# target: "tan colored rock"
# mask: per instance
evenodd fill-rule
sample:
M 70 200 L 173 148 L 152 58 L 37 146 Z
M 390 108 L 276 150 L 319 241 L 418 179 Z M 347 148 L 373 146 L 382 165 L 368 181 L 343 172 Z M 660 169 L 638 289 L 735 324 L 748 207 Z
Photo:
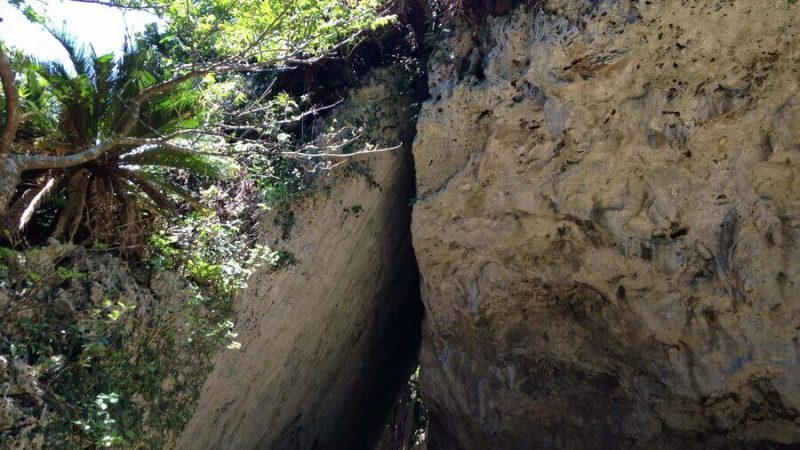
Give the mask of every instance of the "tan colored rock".
M 596 2 L 550 1 L 544 14 L 521 10 L 508 17 L 489 19 L 485 27 L 457 34 L 432 58 L 430 80 L 432 99 L 423 106 L 414 147 L 418 196 L 413 215 L 414 247 L 419 261 L 426 314 L 421 362 L 423 395 L 431 410 L 430 449 L 627 448 L 708 448 L 800 443 L 800 289 L 800 71 L 800 7 L 783 2 L 634 2 L 621 0 Z
M 44 392 L 37 382 L 33 368 L 21 360 L 4 355 L 0 355 L 0 447 L 4 450 L 38 450 L 43 448 L 44 436 L 40 426 L 48 421 L 48 412 L 43 400 Z
M 59 432 L 78 432 L 69 425 L 76 417 L 65 417 L 62 409 L 70 400 L 54 397 L 76 386 L 72 381 L 59 382 L 77 375 L 68 367 L 79 360 L 73 352 L 85 350 L 84 344 L 93 343 L 102 338 L 109 342 L 108 353 L 117 358 L 137 358 L 146 351 L 161 355 L 172 364 L 168 377 L 177 372 L 191 385 L 201 382 L 208 363 L 208 355 L 191 353 L 181 344 L 191 337 L 180 324 L 196 311 L 186 306 L 190 295 L 187 280 L 172 272 L 147 272 L 110 253 L 88 251 L 82 247 L 52 241 L 48 244 L 5 259 L 11 266 L 0 283 L 0 310 L 9 311 L 0 323 L 0 337 L 5 347 L 0 354 L 0 449 L 46 449 L 65 444 Z M 162 393 L 152 389 L 145 393 L 132 391 L 132 384 L 115 379 L 121 398 L 135 402 L 143 419 L 136 431 L 139 442 L 165 442 L 167 447 L 177 439 L 177 432 L 163 426 L 164 420 L 151 420 L 157 412 L 159 418 L 166 414 L 149 396 L 170 395 L 173 409 L 167 417 L 175 418 L 185 406 L 193 404 L 194 394 L 191 388 L 182 387 L 178 393 L 164 387 L 175 384 L 172 378 L 162 379 Z M 41 356 L 48 350 L 41 348 L 47 328 L 59 330 L 66 336 L 60 345 L 53 345 L 49 369 Z M 113 376 L 114 372 L 104 367 L 80 380 L 95 389 L 102 375 Z M 107 319 L 108 301 L 125 307 L 111 332 L 111 320 Z M 168 323 L 175 323 L 174 341 L 157 334 Z M 29 292 L 26 281 L 31 273 L 40 274 L 42 281 Z M 87 352 L 79 355 L 81 363 L 93 363 Z M 119 346 L 115 341 L 119 329 L 126 336 Z M 31 319 L 29 327 L 21 327 L 20 316 Z M 57 276 L 62 268 L 75 276 Z M 87 394 L 82 398 L 88 403 L 95 399 Z M 145 359 L 148 363 L 156 365 L 162 361 Z M 122 372 L 122 363 L 115 361 L 115 367 Z M 85 405 L 68 403 L 77 410 Z M 117 411 L 112 411 L 112 419 L 117 419 Z
M 224 351 L 217 359 L 193 417 L 178 446 L 184 449 L 358 449 L 375 440 L 396 392 L 407 379 L 418 348 L 421 307 L 418 300 L 418 281 L 410 243 L 410 197 L 414 194 L 409 138 L 405 149 L 364 157 L 334 184 L 329 193 L 316 193 L 294 209 L 294 225 L 289 237 L 277 246 L 294 254 L 296 264 L 274 272 L 257 273 L 237 301 L 236 328 L 241 349 Z M 357 123 L 365 115 L 374 115 L 378 126 L 371 129 L 372 135 L 391 145 L 405 138 L 413 124 L 406 100 L 393 98 L 392 84 L 398 80 L 389 70 L 376 72 L 364 88 L 354 92 L 339 115 Z M 269 238 L 281 231 L 267 232 Z

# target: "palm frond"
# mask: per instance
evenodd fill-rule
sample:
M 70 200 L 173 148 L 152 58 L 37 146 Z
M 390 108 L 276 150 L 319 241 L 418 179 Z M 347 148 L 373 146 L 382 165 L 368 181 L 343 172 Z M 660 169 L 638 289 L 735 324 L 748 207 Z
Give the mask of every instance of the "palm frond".
M 59 129 L 67 141 L 76 146 L 83 146 L 95 140 L 98 121 L 93 108 L 96 91 L 92 80 L 84 75 L 70 76 L 59 62 L 45 63 L 38 66 L 38 74 L 47 82 L 51 93 L 59 103 Z
M 61 30 L 48 29 L 66 51 L 75 70 L 74 74 L 70 73 L 63 64 L 56 62 L 38 63 L 40 75 L 48 81 L 53 93 L 61 104 L 60 123 L 61 131 L 70 143 L 77 146 L 88 145 L 96 140 L 109 103 L 109 99 L 115 95 L 111 90 L 110 80 L 113 76 L 114 68 L 113 54 L 98 56 L 92 46 L 79 46 L 74 37 Z
M 126 185 L 126 181 L 120 177 L 112 177 L 111 180 L 119 206 L 119 222 L 115 230 L 116 237 L 122 250 L 122 254 L 131 253 L 141 254 L 143 248 L 146 225 L 142 210 L 139 207 L 137 203 L 129 194 L 129 190 Z
M 141 170 L 136 172 L 138 176 L 156 186 L 162 190 L 180 198 L 197 209 L 206 209 L 204 207 L 195 194 L 178 186 L 175 182 L 164 177 Z
M 114 65 L 114 55 L 110 53 L 98 56 L 92 47 L 91 56 L 95 74 L 94 78 L 95 90 L 94 112 L 99 123 L 101 119 L 106 117 L 109 108 L 113 100 L 115 94 L 112 89 L 113 87 Z
M 73 77 L 62 63 L 57 61 L 46 61 L 44 62 L 40 62 L 36 65 L 40 69 L 40 73 L 51 85 L 55 85 L 60 80 L 67 80 Z
M 7 220 L 12 229 L 16 231 L 21 231 L 28 225 L 36 210 L 51 198 L 53 194 L 59 191 L 66 177 L 62 172 L 61 174 L 47 174 L 39 180 L 39 185 L 25 191 L 19 198 L 10 208 L 8 213 Z
M 167 196 L 163 194 L 160 188 L 152 183 L 145 177 L 142 174 L 135 171 L 126 170 L 119 173 L 121 177 L 129 181 L 148 196 L 159 208 L 173 214 L 176 209 L 175 205 Z
M 90 78 L 94 77 L 94 69 L 91 56 L 84 46 L 78 44 L 74 36 L 70 35 L 65 29 L 58 30 L 47 27 L 47 31 L 59 42 L 66 51 L 74 68 L 76 73 Z
M 143 106 L 141 113 L 142 123 L 132 132 L 139 136 L 151 136 L 168 134 L 178 130 L 192 129 L 200 127 L 201 122 L 196 107 L 199 102 L 199 96 L 194 92 L 176 92 Z
M 67 184 L 67 203 L 59 218 L 59 220 L 53 235 L 58 238 L 69 241 L 73 239 L 83 219 L 86 206 L 87 190 L 91 177 L 88 169 L 84 168 L 80 168 L 71 176 Z
M 155 166 L 185 169 L 194 174 L 218 179 L 228 175 L 231 170 L 231 163 L 225 158 L 199 154 L 194 152 L 173 147 L 157 146 L 139 152 L 126 154 L 122 156 L 120 161 L 124 164 L 128 165 Z
M 88 217 L 88 222 L 93 238 L 108 241 L 111 237 L 113 233 L 114 215 L 115 199 L 112 184 L 108 176 L 94 176 L 89 186 Z
M 19 82 L 19 90 L 21 98 L 21 107 L 25 114 L 18 130 L 18 140 L 27 140 L 32 141 L 37 140 L 44 136 L 56 136 L 60 134 L 57 125 L 57 119 L 58 103 L 48 88 L 48 83 L 38 72 L 38 67 L 28 66 L 22 73 Z

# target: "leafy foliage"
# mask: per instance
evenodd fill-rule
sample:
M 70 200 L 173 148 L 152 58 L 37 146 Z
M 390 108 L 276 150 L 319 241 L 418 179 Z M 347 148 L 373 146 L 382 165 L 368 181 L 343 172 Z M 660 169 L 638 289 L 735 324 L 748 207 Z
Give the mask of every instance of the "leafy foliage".
M 103 447 L 168 448 L 188 420 L 214 353 L 222 347 L 237 348 L 231 320 L 234 300 L 254 270 L 293 264 L 293 255 L 272 249 L 255 239 L 262 210 L 274 209 L 286 238 L 294 222 L 289 203 L 318 182 L 314 174 L 333 166 L 314 157 L 328 151 L 342 154 L 355 151 L 361 130 L 350 124 L 317 131 L 315 118 L 321 109 L 302 93 L 269 89 L 289 66 L 316 61 L 333 50 L 348 52 L 360 33 L 393 20 L 381 12 L 379 0 L 201 0 L 108 0 L 117 6 L 150 9 L 165 21 L 165 28 L 151 26 L 118 59 L 79 45 L 64 32 L 53 33 L 69 54 L 71 64 L 35 61 L 15 53 L 12 58 L 21 97 L 21 120 L 10 152 L 2 157 L 34 156 L 65 157 L 79 155 L 103 142 L 114 142 L 113 147 L 88 161 L 23 170 L 3 225 L 14 233 L 0 238 L 13 248 L 0 247 L 0 360 L 25 363 L 43 393 L 45 447 L 75 449 Z M 67 255 L 47 256 L 55 243 L 40 247 L 48 235 L 89 246 L 72 246 Z M 41 2 L 11 0 L 34 21 L 44 22 Z M 244 66 L 263 70 L 259 75 L 234 74 Z M 121 131 L 134 116 L 132 128 Z
M 291 256 L 254 243 L 255 235 L 247 230 L 244 220 L 215 212 L 191 213 L 149 239 L 153 247 L 150 268 L 139 268 L 101 250 L 89 251 L 73 246 L 64 251 L 48 247 L 21 252 L 0 248 L 5 282 L 0 284 L 0 311 L 0 354 L 30 365 L 39 385 L 44 387 L 44 397 L 49 413 L 43 433 L 46 448 L 76 449 L 101 447 L 160 448 L 170 445 L 189 418 L 212 357 L 220 347 L 238 348 L 231 320 L 235 295 L 242 289 L 253 270 L 266 265 L 276 267 L 291 262 Z M 223 200 L 224 195 L 213 187 L 200 196 L 206 211 Z
M 14 232 L 20 232 L 37 216 L 40 228 L 48 229 L 55 238 L 118 245 L 124 249 L 140 250 L 148 225 L 155 216 L 173 214 L 178 207 L 170 196 L 191 200 L 192 195 L 168 178 L 166 168 L 186 169 L 195 174 L 218 178 L 227 174 L 226 163 L 221 159 L 162 145 L 140 146 L 120 145 L 96 160 L 72 167 L 39 171 L 28 174 L 11 205 L 6 223 Z M 26 113 L 33 119 L 24 121 L 19 133 L 23 138 L 20 145 L 40 154 L 69 155 L 115 133 L 115 127 L 125 113 L 127 100 L 144 88 L 153 84 L 159 75 L 150 63 L 155 58 L 146 47 L 136 47 L 115 61 L 112 55 L 96 55 L 91 49 L 81 48 L 66 33 L 53 33 L 71 57 L 73 73 L 58 62 L 27 62 L 25 68 L 21 92 Z M 190 81 L 155 101 L 144 105 L 139 122 L 131 133 L 132 137 L 151 138 L 196 126 L 201 104 L 199 94 Z M 35 215 L 49 205 L 50 211 Z
M 231 298 L 240 290 L 246 287 L 246 281 L 255 270 L 265 265 L 281 266 L 291 261 L 290 255 L 279 251 L 275 251 L 264 245 L 256 242 L 256 231 L 249 231 L 242 208 L 245 204 L 238 204 L 238 211 L 228 211 L 224 214 L 212 210 L 213 205 L 227 203 L 230 199 L 215 185 L 202 192 L 201 201 L 207 206 L 204 210 L 187 214 L 171 225 L 153 234 L 149 240 L 155 251 L 150 263 L 158 269 L 178 270 L 200 286 L 220 297 Z
M 224 148 L 229 154 L 231 142 L 247 143 L 243 151 L 273 154 L 287 150 L 297 158 L 319 153 L 319 146 L 289 148 L 289 134 L 280 131 L 282 124 L 305 118 L 305 113 L 277 120 L 275 107 L 283 107 L 284 116 L 299 106 L 281 92 L 262 105 L 237 113 L 233 124 L 211 121 L 223 109 L 209 107 L 207 113 L 200 108 L 214 103 L 201 101 L 201 92 L 214 93 L 208 86 L 236 71 L 280 70 L 290 64 L 315 62 L 333 50 L 343 50 L 356 42 L 360 33 L 390 23 L 394 18 L 381 12 L 379 0 L 344 1 L 340 0 L 208 0 L 193 2 L 174 0 L 111 0 L 98 3 L 149 10 L 163 19 L 167 30 L 162 32 L 152 25 L 139 40 L 140 45 L 127 51 L 119 61 L 80 47 L 65 33 L 53 33 L 69 54 L 74 75 L 60 63 L 23 64 L 22 127 L 16 119 L 18 106 L 9 101 L 10 137 L 3 140 L 3 170 L 8 171 L 0 195 L 7 228 L 18 234 L 37 216 L 46 235 L 82 242 L 110 242 L 124 249 L 139 249 L 151 218 L 175 212 L 170 195 L 191 202 L 191 195 L 164 176 L 163 167 L 186 169 L 193 173 L 219 176 L 220 161 L 207 155 Z M 345 126 L 342 133 L 334 132 L 326 147 L 345 150 L 360 137 Z M 25 0 L 12 2 L 35 21 L 44 15 Z M 8 66 L 4 63 L 4 89 L 12 91 Z M 15 193 L 11 189 L 24 172 L 24 178 Z M 262 145 L 265 138 L 273 139 L 272 145 Z M 254 102 L 265 99 L 267 92 Z
M 195 46 L 204 42 L 213 43 L 213 50 L 221 54 L 249 53 L 262 61 L 276 58 L 300 48 L 307 54 L 318 54 L 328 50 L 341 40 L 363 29 L 377 27 L 388 22 L 390 18 L 378 16 L 377 11 L 382 2 L 375 0 L 364 0 L 356 2 L 349 2 L 338 0 L 296 0 L 291 2 L 276 0 L 254 1 L 215 0 L 203 2 L 162 1 L 160 7 L 172 26 L 190 36 L 190 45 Z
M 198 1 L 170 0 L 109 0 L 96 2 L 122 8 L 141 9 L 151 12 L 164 21 L 168 30 L 165 36 L 182 51 L 182 56 L 198 63 L 234 57 L 262 62 L 300 54 L 313 56 L 324 53 L 344 42 L 354 43 L 353 37 L 365 30 L 376 29 L 394 21 L 396 17 L 387 13 L 382 0 L 206 0 Z M 30 0 L 13 0 L 12 2 L 34 21 L 42 21 L 46 14 L 46 6 Z

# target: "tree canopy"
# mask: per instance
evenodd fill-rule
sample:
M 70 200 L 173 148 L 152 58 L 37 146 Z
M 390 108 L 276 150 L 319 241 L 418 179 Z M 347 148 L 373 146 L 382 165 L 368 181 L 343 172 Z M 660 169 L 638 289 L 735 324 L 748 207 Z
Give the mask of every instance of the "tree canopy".
M 158 175 L 157 171 L 139 169 L 143 166 L 191 168 L 195 173 L 216 174 L 221 167 L 212 157 L 230 155 L 237 143 L 247 142 L 251 151 L 310 157 L 337 157 L 315 150 L 282 146 L 285 134 L 275 132 L 280 126 L 318 111 L 318 107 L 281 116 L 274 113 L 276 103 L 285 109 L 292 101 L 267 90 L 232 113 L 214 85 L 240 73 L 286 70 L 332 57 L 356 45 L 363 33 L 393 21 L 377 0 L 201 0 L 73 0 L 119 8 L 147 10 L 163 22 L 127 45 L 124 54 L 115 59 L 114 55 L 95 55 L 93 50 L 73 41 L 66 32 L 52 32 L 69 54 L 74 75 L 60 63 L 32 61 L 23 55 L 9 55 L 0 43 L 0 78 L 4 89 L 0 157 L 0 215 L 11 232 L 25 228 L 36 210 L 61 191 L 66 197 L 55 216 L 53 235 L 71 240 L 83 225 L 105 239 L 132 235 L 122 230 L 135 229 L 144 211 L 153 214 L 174 209 L 168 200 L 169 194 L 190 201 L 190 195 Z M 13 1 L 32 20 L 48 26 L 38 2 Z M 331 141 L 332 148 L 352 142 L 354 134 L 347 130 Z
M 386 14 L 385 3 L 379 0 L 209 0 L 194 1 L 173 0 L 72 0 L 127 9 L 146 10 L 162 20 L 170 36 L 175 39 L 197 67 L 216 63 L 220 66 L 234 64 L 250 66 L 274 64 L 278 62 L 301 62 L 309 57 L 321 55 L 346 43 L 350 43 L 365 30 L 378 28 L 391 22 L 394 17 Z M 31 20 L 44 22 L 44 14 L 38 3 L 24 0 L 12 0 Z
M 338 102 L 316 104 L 304 92 L 282 92 L 278 84 L 294 69 L 348 54 L 369 31 L 394 20 L 377 0 L 70 0 L 119 8 L 151 11 L 161 22 L 130 38 L 120 54 L 97 54 L 92 47 L 46 21 L 46 1 L 11 0 L 31 20 L 47 28 L 68 54 L 69 61 L 39 61 L 0 42 L 0 279 L 0 361 L 13 360 L 14 367 L 25 367 L 32 386 L 41 386 L 40 423 L 32 425 L 44 438 L 44 448 L 162 448 L 174 440 L 189 418 L 215 351 L 234 347 L 233 300 L 257 268 L 277 269 L 294 261 L 292 255 L 257 240 L 259 215 L 272 206 L 284 235 L 292 228 L 293 214 L 282 211 L 289 199 L 313 182 L 312 171 L 333 166 L 357 153 L 381 151 L 365 143 L 358 125 L 330 123 L 307 134 L 303 125 Z M 137 298 L 117 292 L 119 279 L 150 278 L 170 282 L 154 304 L 136 305 Z M 56 297 L 66 292 L 71 296 L 68 315 Z M 130 292 L 146 293 L 148 286 L 138 280 Z

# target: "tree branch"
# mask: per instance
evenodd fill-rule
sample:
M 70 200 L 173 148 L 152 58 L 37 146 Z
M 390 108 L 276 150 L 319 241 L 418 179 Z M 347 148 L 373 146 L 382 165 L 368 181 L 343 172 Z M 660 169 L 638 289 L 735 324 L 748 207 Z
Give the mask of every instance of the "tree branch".
M 83 151 L 78 153 L 60 156 L 48 155 L 12 155 L 21 171 L 41 169 L 50 169 L 67 168 L 86 163 L 95 159 L 121 144 L 122 137 L 116 137 L 102 142 Z
M 15 85 L 15 74 L 8 58 L 0 45 L 0 79 L 5 97 L 5 122 L 0 133 L 0 158 L 4 158 L 11 153 L 13 143 L 20 120 L 19 113 L 19 104 L 20 100 L 18 91 Z
M 160 10 L 158 9 L 163 9 L 163 6 L 156 3 L 150 4 L 134 5 L 122 3 L 118 1 L 108 0 L 68 0 L 75 3 L 85 3 L 103 6 L 128 10 L 142 10 L 150 12 Z
M 225 74 L 235 72 L 251 72 L 275 66 L 281 63 L 293 63 L 312 64 L 329 57 L 363 33 L 357 32 L 335 45 L 325 54 L 307 58 L 299 58 L 297 52 L 257 63 L 239 63 L 229 58 L 198 68 L 193 69 L 183 74 L 145 89 L 127 103 L 128 113 L 117 130 L 117 135 L 78 153 L 62 156 L 40 155 L 12 155 L 20 171 L 51 168 L 68 168 L 94 160 L 103 154 L 122 144 L 138 122 L 142 104 L 162 94 L 166 93 L 181 83 L 210 74 Z M 6 113 L 12 120 L 7 119 L 2 136 L 4 140 L 7 132 L 10 136 L 8 143 L 9 151 L 4 155 L 10 154 L 10 143 L 13 139 L 18 123 L 18 108 L 19 98 L 13 83 L 14 76 L 9 64 L 6 64 L 10 78 L 8 82 L 3 74 L 3 61 L 0 61 L 0 73 L 5 91 L 14 91 L 11 96 L 7 93 L 7 110 L 13 110 L 13 114 Z
M 346 159 L 358 156 L 368 155 L 378 153 L 390 152 L 402 148 L 402 143 L 395 146 L 382 148 L 362 150 L 351 153 L 315 153 L 294 152 L 286 151 L 277 153 L 282 156 L 309 158 L 338 159 Z

